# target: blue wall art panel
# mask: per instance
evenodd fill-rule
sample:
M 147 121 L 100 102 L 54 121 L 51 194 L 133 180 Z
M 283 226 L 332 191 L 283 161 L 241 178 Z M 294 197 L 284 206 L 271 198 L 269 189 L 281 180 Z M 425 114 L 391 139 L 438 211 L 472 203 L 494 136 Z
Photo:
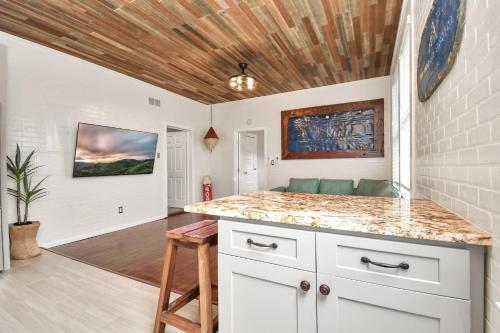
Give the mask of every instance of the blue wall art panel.
M 418 56 L 417 79 L 418 96 L 420 101 L 426 101 L 433 93 L 446 76 L 453 66 L 460 46 L 464 24 L 466 0 L 434 0 L 432 7 L 423 30 Z
M 372 150 L 375 144 L 374 131 L 374 120 L 375 113 L 374 109 L 367 109 L 365 110 L 340 112 L 323 115 L 314 115 L 297 117 L 289 119 L 288 124 L 289 137 L 288 146 L 288 151 L 293 152 L 334 151 L 352 149 Z
M 383 100 L 368 101 L 333 105 L 286 111 L 282 111 L 282 159 L 312 158 L 366 157 L 383 156 Z

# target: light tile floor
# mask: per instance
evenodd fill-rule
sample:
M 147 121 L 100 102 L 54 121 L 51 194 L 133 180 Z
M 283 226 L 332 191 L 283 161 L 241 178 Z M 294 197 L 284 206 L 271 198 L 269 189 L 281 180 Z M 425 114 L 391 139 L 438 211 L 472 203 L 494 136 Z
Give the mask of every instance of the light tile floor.
M 159 289 L 155 287 L 90 266 L 44 250 L 40 257 L 23 261 L 13 261 L 11 270 L 0 273 L 0 333 L 31 332 L 43 333 L 74 332 L 84 333 L 88 332 L 97 333 L 109 332 L 132 333 L 152 333 Z M 198 322 L 198 303 L 194 301 L 177 313 Z M 181 332 L 172 327 L 167 327 L 167 333 Z

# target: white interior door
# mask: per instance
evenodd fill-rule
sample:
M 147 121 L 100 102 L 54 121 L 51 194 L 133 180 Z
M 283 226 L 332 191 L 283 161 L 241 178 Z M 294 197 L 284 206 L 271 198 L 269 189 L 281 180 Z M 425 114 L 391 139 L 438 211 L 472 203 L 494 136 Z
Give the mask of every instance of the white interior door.
M 257 136 L 249 133 L 239 133 L 238 142 L 238 193 L 244 193 L 257 191 L 258 187 L 258 175 Z
M 167 166 L 168 188 L 168 206 L 171 207 L 183 208 L 187 203 L 186 196 L 187 188 L 186 143 L 186 131 L 176 131 L 174 132 L 167 132 Z

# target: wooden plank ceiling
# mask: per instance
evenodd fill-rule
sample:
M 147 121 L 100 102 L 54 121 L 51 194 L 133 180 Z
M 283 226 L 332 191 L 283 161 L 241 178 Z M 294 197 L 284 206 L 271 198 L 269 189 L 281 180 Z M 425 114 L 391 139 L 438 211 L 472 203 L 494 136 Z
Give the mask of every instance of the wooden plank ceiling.
M 0 29 L 150 83 L 206 104 L 235 100 L 382 76 L 389 73 L 402 0 L 158 0 L 0 0 Z M 234 93 L 227 86 L 227 77 L 238 72 L 238 62 L 248 62 L 250 71 L 258 77 L 258 88 L 252 93 Z

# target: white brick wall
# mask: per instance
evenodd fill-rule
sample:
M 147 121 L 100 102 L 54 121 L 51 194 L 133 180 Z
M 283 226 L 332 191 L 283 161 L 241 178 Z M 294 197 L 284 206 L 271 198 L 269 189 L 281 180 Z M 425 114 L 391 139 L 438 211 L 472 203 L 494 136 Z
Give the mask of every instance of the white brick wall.
M 500 94 L 500 0 L 468 0 L 465 33 L 455 66 L 431 98 L 425 103 L 416 102 L 415 116 L 416 126 L 416 162 L 417 194 L 431 199 L 450 209 L 490 232 L 494 235 L 494 246 L 488 250 L 486 265 L 486 332 L 500 333 L 500 309 L 494 306 L 495 302 L 500 301 Z M 421 33 L 432 3 L 432 0 L 415 1 L 413 10 L 415 34 L 415 58 L 418 51 Z
M 207 128 L 208 122 L 207 106 L 135 79 L 31 42 L 0 32 L 0 44 L 7 46 L 7 103 L 4 111 L 7 118 L 7 153 L 12 156 L 17 142 L 24 153 L 37 149 L 36 164 L 46 166 L 39 170 L 40 176 L 49 175 L 46 184 L 49 196 L 33 204 L 30 217 L 41 221 L 42 225 L 38 237 L 40 243 L 47 246 L 76 239 L 159 218 L 165 217 L 167 200 L 163 181 L 166 122 L 191 128 L 194 136 L 193 153 L 193 168 L 195 188 L 194 199 L 201 200 L 200 187 L 202 176 L 209 173 L 208 152 L 201 140 Z M 157 151 L 163 154 L 155 163 L 155 169 L 153 175 L 104 177 L 72 178 L 72 171 L 78 121 L 160 133 Z M 8 210 L 8 223 L 15 220 L 15 201 L 8 197 L 2 208 Z M 149 96 L 161 99 L 161 108 L 148 106 Z M 124 206 L 124 214 L 118 214 L 118 206 Z

